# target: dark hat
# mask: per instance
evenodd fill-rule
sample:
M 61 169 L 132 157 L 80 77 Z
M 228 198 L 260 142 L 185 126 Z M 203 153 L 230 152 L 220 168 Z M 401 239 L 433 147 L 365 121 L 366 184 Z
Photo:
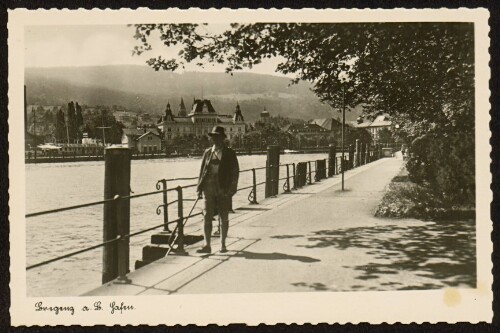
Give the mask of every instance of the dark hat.
M 209 136 L 219 136 L 226 137 L 225 131 L 224 127 L 220 126 L 214 126 L 211 132 L 208 133 Z

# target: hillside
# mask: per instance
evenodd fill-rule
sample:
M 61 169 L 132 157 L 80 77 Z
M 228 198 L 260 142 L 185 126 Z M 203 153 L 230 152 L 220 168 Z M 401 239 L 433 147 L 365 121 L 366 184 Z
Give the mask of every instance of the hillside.
M 231 113 L 239 101 L 246 120 L 255 121 L 264 107 L 274 116 L 280 115 L 286 117 L 308 120 L 314 118 L 337 117 L 338 113 L 330 107 L 319 102 L 317 98 L 310 90 L 310 85 L 305 82 L 289 86 L 290 80 L 284 77 L 246 73 L 236 73 L 232 76 L 224 73 L 207 73 L 197 72 L 175 73 L 163 71 L 157 72 L 145 66 L 118 66 L 38 68 L 26 68 L 25 74 L 28 96 L 28 104 L 55 105 L 65 105 L 72 100 L 88 105 L 120 105 L 133 112 L 162 113 L 168 101 L 176 114 L 182 96 L 188 109 L 191 105 L 193 98 L 209 98 L 219 113 Z M 359 110 L 346 113 L 347 120 L 353 120 L 359 115 Z

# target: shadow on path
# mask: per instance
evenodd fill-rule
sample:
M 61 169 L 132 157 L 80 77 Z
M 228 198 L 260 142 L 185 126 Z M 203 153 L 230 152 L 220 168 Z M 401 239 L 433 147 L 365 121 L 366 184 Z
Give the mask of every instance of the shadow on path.
M 443 221 L 435 223 L 430 222 L 420 226 L 394 225 L 367 227 L 358 227 L 333 230 L 321 230 L 305 236 L 293 235 L 279 235 L 272 238 L 281 239 L 304 237 L 308 243 L 297 246 L 307 248 L 325 248 L 332 247 L 340 250 L 359 249 L 365 249 L 372 259 L 367 265 L 345 265 L 344 268 L 352 269 L 360 273 L 355 277 L 358 282 L 376 279 L 382 276 L 395 276 L 401 273 L 411 273 L 421 282 L 407 283 L 389 282 L 381 283 L 381 286 L 390 286 L 396 289 L 433 289 L 445 286 L 453 286 L 466 285 L 474 288 L 476 284 L 476 262 L 475 221 L 470 219 L 465 221 Z M 328 290 L 328 287 L 319 283 L 304 285 L 300 282 L 296 286 L 305 286 L 315 290 Z M 363 288 L 358 285 L 352 285 L 352 289 Z M 398 276 L 393 279 L 397 282 L 402 276 Z
M 240 251 L 230 257 L 238 257 L 246 259 L 265 260 L 295 260 L 306 263 L 317 262 L 321 260 L 310 257 L 304 256 L 298 256 L 275 252 L 271 253 L 263 253 L 244 251 Z
M 319 230 L 307 239 L 314 244 L 303 245 L 307 248 L 322 248 L 331 246 L 343 250 L 351 248 L 361 248 L 368 249 L 368 254 L 374 255 L 379 262 L 374 262 L 361 266 L 345 266 L 361 272 L 357 279 L 366 280 L 377 278 L 381 274 L 397 274 L 401 271 L 414 272 L 419 276 L 437 279 L 449 286 L 457 286 L 461 284 L 475 286 L 476 278 L 475 235 L 475 223 L 471 220 L 466 221 L 457 221 L 433 223 L 427 223 L 422 226 L 400 226 L 396 225 L 384 226 L 350 228 L 335 230 Z M 435 285 L 423 283 L 422 288 L 426 290 Z

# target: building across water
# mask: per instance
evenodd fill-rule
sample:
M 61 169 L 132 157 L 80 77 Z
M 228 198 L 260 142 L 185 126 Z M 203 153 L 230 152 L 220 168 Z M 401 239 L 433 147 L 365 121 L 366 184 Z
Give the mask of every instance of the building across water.
M 217 112 L 212 105 L 210 100 L 204 99 L 194 99 L 191 111 L 187 114 L 183 99 L 181 99 L 178 114 L 175 117 L 168 103 L 164 115 L 160 117 L 157 123 L 157 127 L 161 130 L 164 139 L 167 144 L 177 137 L 188 136 L 202 137 L 207 135 L 212 129 L 216 125 L 224 127 L 228 139 L 243 135 L 245 132 L 245 122 L 238 102 L 233 113 L 234 114 L 222 114 Z
M 131 149 L 138 152 L 143 153 L 154 153 L 162 151 L 162 142 L 161 138 L 162 136 L 160 132 L 157 128 L 151 127 L 149 128 L 146 127 L 142 128 L 127 128 L 123 129 L 122 140 L 122 144 Z

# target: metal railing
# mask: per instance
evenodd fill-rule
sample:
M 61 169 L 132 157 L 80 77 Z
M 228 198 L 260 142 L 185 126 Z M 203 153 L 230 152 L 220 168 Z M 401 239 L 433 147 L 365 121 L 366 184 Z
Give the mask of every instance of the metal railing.
M 115 210 L 115 214 L 121 214 L 119 202 L 142 197 L 162 194 L 162 203 L 156 207 L 156 215 L 163 215 L 163 223 L 132 233 L 126 233 L 122 227 L 118 226 L 119 233 L 116 238 L 56 257 L 27 266 L 26 271 L 55 262 L 118 242 L 119 249 L 124 246 L 128 246 L 128 239 L 163 227 L 163 231 L 170 231 L 169 226 L 175 224 L 175 228 L 172 233 L 167 245 L 176 252 L 184 252 L 184 225 L 189 218 L 202 215 L 202 211 L 192 215 L 192 211 L 184 217 L 184 201 L 196 201 L 198 199 L 184 198 L 183 190 L 197 186 L 197 183 L 168 188 L 168 183 L 174 181 L 195 180 L 199 177 L 189 177 L 185 178 L 179 178 L 161 179 L 156 182 L 156 191 L 124 196 L 117 195 L 111 199 L 97 201 L 27 214 L 24 217 L 29 218 L 99 205 L 112 204 Z M 257 188 L 267 182 L 283 181 L 283 193 L 288 193 L 305 185 L 309 185 L 322 179 L 329 177 L 329 170 L 333 169 L 332 177 L 342 172 L 342 168 L 348 169 L 362 165 L 379 158 L 380 154 L 374 151 L 370 151 L 363 162 L 358 161 L 357 165 L 350 164 L 346 155 L 342 164 L 342 157 L 336 157 L 332 159 L 335 165 L 327 165 L 327 159 L 304 161 L 306 162 L 278 164 L 278 168 L 286 168 L 286 176 L 275 179 L 268 178 L 264 181 L 258 182 L 256 171 L 268 168 L 263 167 L 240 170 L 240 173 L 252 172 L 252 181 L 251 185 L 238 188 L 237 193 L 249 189 L 248 200 L 250 204 L 258 204 L 257 197 Z M 129 258 L 120 258 L 118 278 L 125 281 L 128 268 L 124 266 L 123 262 L 128 262 Z M 177 219 L 169 220 L 168 206 L 177 204 L 178 209 Z M 299 163 L 306 163 L 305 174 L 297 171 Z M 175 191 L 178 198 L 168 202 L 168 194 Z M 306 179 L 305 184 L 300 184 L 299 179 L 305 175 Z M 277 167 L 271 165 L 268 167 Z

